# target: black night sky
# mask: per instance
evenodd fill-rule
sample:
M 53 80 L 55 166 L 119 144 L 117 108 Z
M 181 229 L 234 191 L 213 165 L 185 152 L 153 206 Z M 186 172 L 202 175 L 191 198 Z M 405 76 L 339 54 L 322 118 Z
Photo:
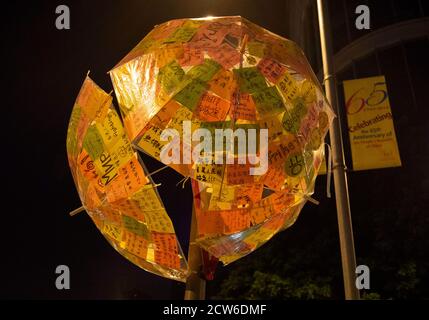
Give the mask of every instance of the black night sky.
M 230 15 L 240 15 L 278 34 L 288 37 L 285 15 L 287 8 L 286 1 L 277 0 L 137 0 L 107 1 L 41 1 L 2 5 L 2 96 L 3 114 L 2 121 L 3 143 L 1 176 L 2 183 L 2 247 L 0 269 L 0 297 L 4 299 L 15 298 L 44 299 L 127 299 L 131 298 L 152 299 L 182 299 L 184 285 L 142 271 L 122 257 L 106 242 L 85 213 L 70 218 L 68 212 L 80 206 L 80 201 L 71 176 L 66 157 L 66 131 L 72 107 L 86 73 L 90 69 L 93 80 L 109 93 L 112 88 L 108 71 L 120 60 L 157 24 L 176 18 Z M 184 189 L 175 185 L 182 177 L 169 169 L 156 175 L 154 180 L 162 185 L 159 190 L 173 222 L 186 255 L 187 249 L 192 195 L 189 183 Z M 411 181 L 397 178 L 405 175 L 397 169 L 384 169 L 373 179 L 368 178 L 371 172 L 361 173 L 351 185 L 351 192 L 358 194 L 365 191 L 365 195 L 353 197 L 356 212 L 376 205 L 376 201 L 367 199 L 372 194 L 377 194 L 380 188 L 393 193 L 380 200 L 387 203 L 401 194 L 392 189 L 396 183 L 402 183 L 409 188 L 408 193 L 427 191 L 426 184 L 416 187 Z M 310 239 L 319 222 L 328 221 L 332 230 L 336 231 L 335 202 L 324 198 L 325 178 L 321 177 L 315 194 L 326 203 L 317 209 L 305 209 L 290 234 L 303 233 Z M 69 265 L 71 272 L 71 290 L 58 291 L 55 287 L 55 267 L 61 264 Z M 55 26 L 55 8 L 62 3 L 68 5 L 71 13 L 71 30 L 57 30 Z M 332 254 L 337 260 L 337 288 L 341 291 L 341 268 L 338 245 L 334 245 Z M 410 215 L 427 213 L 428 201 L 425 195 L 420 202 L 426 207 L 410 208 Z M 366 242 L 357 236 L 357 252 L 371 249 L 372 238 Z M 149 172 L 161 167 L 159 163 L 143 155 Z M 411 137 L 405 138 L 407 129 L 400 123 L 398 136 L 405 132 L 399 144 L 406 145 Z M 395 224 L 385 226 L 393 238 L 405 236 L 395 232 Z M 418 172 L 425 171 L 419 166 L 403 169 Z M 424 254 L 420 251 L 416 256 L 417 261 L 423 261 Z M 367 184 L 379 183 L 375 191 Z M 403 162 L 406 168 L 408 156 L 404 153 Z M 356 219 L 356 226 L 367 221 Z M 221 274 L 228 272 L 228 267 L 221 270 Z M 423 153 L 427 155 L 427 147 L 422 147 Z M 428 278 L 420 279 L 421 286 Z M 361 237 L 371 232 L 362 231 Z M 414 198 L 405 200 L 413 204 Z

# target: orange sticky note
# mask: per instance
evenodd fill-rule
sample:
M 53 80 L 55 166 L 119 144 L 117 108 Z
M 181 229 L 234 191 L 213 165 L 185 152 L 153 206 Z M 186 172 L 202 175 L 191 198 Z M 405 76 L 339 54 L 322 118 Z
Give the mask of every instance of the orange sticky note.
M 219 213 L 220 212 L 214 211 L 205 211 L 201 210 L 200 214 L 197 217 L 198 233 L 199 235 L 222 234 L 224 230 L 224 223 L 222 218 Z
M 170 253 L 178 254 L 178 250 L 177 241 L 175 234 L 166 233 L 152 232 L 152 238 L 154 242 L 156 251 L 162 251 Z
M 250 184 L 239 186 L 236 192 L 237 196 L 237 206 L 245 207 L 260 200 L 261 200 L 262 196 L 263 188 L 263 184 L 259 183 L 253 183 L 251 184 Z
M 107 197 L 109 202 L 113 202 L 123 198 L 126 198 L 134 193 L 148 183 L 149 181 L 145 175 L 141 166 L 136 156 L 130 159 L 126 164 L 119 168 L 118 173 L 118 177 L 111 182 L 106 188 Z
M 240 209 L 236 210 L 231 210 L 219 211 L 225 225 L 225 233 L 233 233 L 238 232 L 250 227 L 250 211 L 246 209 Z
M 252 121 L 256 121 L 256 108 L 253 99 L 249 93 L 241 93 L 239 94 L 235 93 L 230 101 L 232 101 L 231 106 L 231 110 L 230 114 L 233 119 L 240 119 Z
M 230 103 L 227 101 L 213 94 L 206 92 L 202 97 L 196 111 L 196 114 L 199 119 L 205 121 L 221 121 L 225 119 L 230 107 Z
M 230 45 L 226 43 L 224 43 L 218 47 L 210 49 L 207 51 L 209 56 L 214 60 L 220 64 L 226 69 L 229 69 L 240 63 L 241 55 L 239 51 Z
M 125 249 L 131 253 L 141 258 L 146 259 L 147 255 L 148 246 L 149 244 L 147 240 L 141 236 L 135 234 L 129 231 L 125 230 L 123 232 L 123 241 L 125 244 Z
M 178 254 L 171 253 L 162 251 L 159 251 L 155 250 L 155 262 L 158 264 L 169 268 L 178 269 L 180 268 L 180 259 Z

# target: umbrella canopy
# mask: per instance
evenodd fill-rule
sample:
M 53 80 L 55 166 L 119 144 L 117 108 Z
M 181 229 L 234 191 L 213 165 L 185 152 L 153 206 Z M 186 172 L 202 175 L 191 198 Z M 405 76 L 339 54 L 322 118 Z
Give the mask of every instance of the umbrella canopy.
M 112 104 L 112 97 L 97 86 L 88 76 L 84 82 L 74 105 L 67 133 L 67 153 L 72 174 L 83 206 L 99 230 L 113 247 L 123 256 L 144 270 L 169 278 L 185 282 L 188 273 L 188 267 L 175 233 L 174 228 L 154 185 L 138 155 L 133 149 L 130 141 L 124 130 L 122 123 Z
M 301 50 L 295 43 L 262 28 L 241 17 L 221 17 L 213 18 L 172 20 L 155 27 L 110 73 L 128 135 L 138 149 L 165 163 L 183 175 L 192 179 L 198 231 L 197 243 L 225 263 L 231 262 L 253 251 L 279 231 L 293 224 L 305 202 L 313 192 L 315 182 L 324 154 L 323 141 L 334 115 L 309 64 Z

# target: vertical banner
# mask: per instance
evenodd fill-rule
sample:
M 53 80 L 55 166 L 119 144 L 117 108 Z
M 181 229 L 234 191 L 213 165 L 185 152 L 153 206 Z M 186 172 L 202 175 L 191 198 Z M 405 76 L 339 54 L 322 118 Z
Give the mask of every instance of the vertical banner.
M 388 96 L 385 78 L 383 75 L 374 77 L 352 80 L 343 81 L 345 100 L 345 106 L 347 117 L 350 142 L 352 154 L 353 170 L 362 170 L 401 166 L 401 162 L 394 127 L 392 114 Z

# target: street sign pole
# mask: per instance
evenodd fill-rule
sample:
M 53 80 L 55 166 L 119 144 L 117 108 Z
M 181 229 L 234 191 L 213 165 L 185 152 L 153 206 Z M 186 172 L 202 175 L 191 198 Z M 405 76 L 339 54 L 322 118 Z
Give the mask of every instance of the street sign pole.
M 338 223 L 342 265 L 345 294 L 346 300 L 352 300 L 359 299 L 359 292 L 355 285 L 356 273 L 356 262 L 354 245 L 352 224 L 348 188 L 341 129 L 339 115 L 333 121 L 329 131 L 333 164 L 332 168 L 334 179 L 335 193 Z M 335 76 L 333 72 L 332 59 L 332 50 L 331 33 L 328 25 L 329 21 L 326 1 L 322 0 L 317 0 L 318 15 L 320 36 L 323 65 L 325 90 L 327 98 L 336 114 L 338 115 L 338 106 Z

